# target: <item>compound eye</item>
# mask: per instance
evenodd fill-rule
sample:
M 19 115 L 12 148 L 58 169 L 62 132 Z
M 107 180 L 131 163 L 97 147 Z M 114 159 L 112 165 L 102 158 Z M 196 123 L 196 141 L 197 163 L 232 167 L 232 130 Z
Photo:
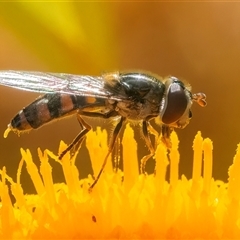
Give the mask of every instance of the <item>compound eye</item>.
M 180 119 L 186 110 L 189 102 L 189 99 L 184 90 L 184 88 L 183 84 L 179 81 L 172 81 L 168 86 L 166 93 L 165 101 L 163 110 L 161 114 L 162 120 L 162 122 L 166 124 L 170 124 L 175 122 Z

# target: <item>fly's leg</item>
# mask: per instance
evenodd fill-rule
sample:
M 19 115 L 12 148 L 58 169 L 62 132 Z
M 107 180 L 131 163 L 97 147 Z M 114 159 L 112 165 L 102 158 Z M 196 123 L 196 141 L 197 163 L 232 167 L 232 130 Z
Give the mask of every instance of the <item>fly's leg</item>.
M 151 153 L 147 155 L 142 158 L 140 164 L 140 171 L 141 173 L 145 173 L 145 167 L 147 160 L 153 156 L 155 152 L 155 148 L 153 146 L 152 142 L 150 138 L 148 129 L 150 129 L 150 132 L 153 133 L 154 134 L 155 132 L 153 131 L 151 132 L 151 128 L 152 130 L 153 128 L 148 121 L 143 121 L 142 126 L 142 130 L 144 139 L 147 146 L 150 152 Z M 155 134 L 155 139 L 159 138 L 158 137 L 158 133 L 156 136 Z
M 163 142 L 167 149 L 167 156 L 169 163 L 170 161 L 170 150 L 172 146 L 171 139 L 170 141 L 170 136 L 173 130 L 174 129 L 166 125 L 162 125 L 161 133 L 162 131 L 161 137 L 161 141 Z
M 145 156 L 141 159 L 141 164 L 140 169 L 141 173 L 145 173 L 145 166 L 148 159 L 152 157 L 155 153 L 157 147 L 159 136 L 158 132 L 154 129 L 148 121 L 143 121 L 142 129 L 143 133 L 144 139 L 148 148 L 150 152 L 151 153 Z M 167 156 L 169 160 L 169 150 L 170 150 L 172 145 L 171 142 L 170 137 L 171 133 L 173 130 L 174 129 L 166 125 L 162 125 L 161 132 L 161 141 L 163 142 L 167 149 L 168 153 Z M 150 133 L 155 136 L 155 141 L 154 148 L 150 138 L 149 133 Z
M 77 135 L 70 145 L 59 155 L 59 160 L 61 160 L 65 154 L 73 149 L 74 149 L 74 152 L 79 149 L 79 148 L 81 145 L 86 134 L 91 130 L 91 126 L 84 121 L 81 117 L 80 114 L 77 114 L 77 118 L 79 123 L 82 128 L 81 132 Z
M 161 140 L 167 148 L 168 150 L 171 149 L 172 145 L 170 138 L 170 136 L 173 130 L 174 129 L 166 125 L 162 125 L 162 131 L 161 129 L 162 134 L 161 136 Z
M 120 156 L 120 151 L 121 145 L 119 136 L 116 140 L 116 142 L 114 148 L 114 171 L 116 174 L 119 168 Z
M 118 116 L 118 113 L 114 111 L 113 111 L 106 113 L 102 114 L 104 113 L 92 112 L 88 112 L 83 111 L 79 112 L 80 114 L 81 115 L 82 115 L 94 118 L 100 118 L 109 119 L 107 118 Z
M 149 133 L 153 135 L 155 139 L 154 140 L 154 148 L 156 151 L 157 146 L 159 142 L 159 134 L 152 126 L 148 121 L 147 124 L 147 128 Z
M 73 151 L 71 154 L 71 156 L 79 149 L 84 139 L 84 136 L 91 130 L 91 126 L 84 121 L 81 117 L 81 115 L 93 117 L 109 118 L 110 117 L 116 116 L 116 112 L 111 112 L 104 114 L 92 112 L 89 112 L 79 111 L 77 115 L 77 118 L 81 128 L 82 128 L 81 132 L 77 135 L 70 145 L 60 154 L 59 159 L 60 160 L 62 159 L 65 154 L 69 151 L 71 152 L 73 149 Z
M 97 176 L 92 184 L 89 189 L 89 192 L 91 192 L 94 186 L 95 186 L 99 179 L 104 169 L 107 162 L 107 160 L 110 154 L 112 153 L 116 140 L 121 129 L 124 121 L 125 120 L 122 116 L 120 120 L 117 124 L 113 132 L 112 137 L 109 144 L 108 152 L 105 158 L 104 159 L 103 163 L 99 172 Z
M 70 158 L 72 158 L 80 148 L 84 139 L 86 138 L 84 137 L 83 137 L 75 144 L 77 145 L 74 145 L 72 149 L 70 151 Z

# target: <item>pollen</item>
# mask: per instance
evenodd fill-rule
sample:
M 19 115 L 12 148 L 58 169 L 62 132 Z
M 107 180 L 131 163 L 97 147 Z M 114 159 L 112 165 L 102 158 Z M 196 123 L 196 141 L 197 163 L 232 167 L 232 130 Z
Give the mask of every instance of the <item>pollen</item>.
M 134 138 L 133 130 L 127 125 L 122 141 L 122 151 L 123 171 L 116 167 L 119 155 L 113 163 L 109 161 L 100 179 L 91 192 L 87 191 L 95 179 L 90 175 L 84 179 L 80 178 L 79 171 L 75 164 L 81 156 L 81 152 L 72 157 L 67 153 L 60 162 L 58 156 L 49 150 L 38 150 L 39 159 L 33 159 L 30 150 L 20 149 L 22 157 L 19 163 L 18 170 L 14 178 L 8 177 L 6 168 L 1 169 L 0 194 L 1 199 L 0 208 L 0 239 L 153 239 L 240 239 L 240 187 L 240 145 L 238 145 L 236 154 L 228 171 L 229 179 L 226 183 L 212 178 L 213 157 L 213 144 L 210 139 L 202 137 L 199 131 L 193 142 L 193 160 L 192 179 L 187 179 L 184 175 L 179 177 L 179 170 L 180 154 L 178 150 L 179 141 L 176 132 L 171 133 L 172 149 L 168 152 L 164 144 L 159 143 L 154 157 L 155 161 L 155 170 L 148 174 L 140 174 L 137 150 L 138 145 Z M 91 131 L 87 136 L 86 143 L 91 160 L 94 175 L 96 175 L 108 150 L 107 133 L 99 128 L 95 132 Z M 23 167 L 26 169 L 36 190 L 36 195 L 29 195 L 24 192 L 20 179 Z M 53 160 L 61 165 L 65 183 L 54 183 L 52 175 L 52 165 Z M 67 145 L 61 141 L 59 148 L 59 152 L 65 149 Z M 171 177 L 166 182 L 166 173 L 168 169 Z M 11 201 L 10 195 L 14 197 L 14 201 Z
M 3 134 L 4 138 L 8 138 L 7 137 L 10 131 L 12 131 L 10 123 L 7 128 L 4 132 L 4 136 Z

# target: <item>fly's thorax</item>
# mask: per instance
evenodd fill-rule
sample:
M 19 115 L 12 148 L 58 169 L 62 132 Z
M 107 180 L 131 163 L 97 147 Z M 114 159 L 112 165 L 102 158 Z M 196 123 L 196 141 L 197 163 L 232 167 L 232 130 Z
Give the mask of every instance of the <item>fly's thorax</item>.
M 110 94 L 111 95 L 120 96 L 120 91 L 121 93 L 122 87 L 120 81 L 120 77 L 119 72 L 115 71 L 117 72 L 111 72 L 103 74 L 102 76 L 104 80 L 104 89 L 108 90 Z
M 120 81 L 124 91 L 126 95 L 130 98 L 137 100 L 142 101 L 146 100 L 151 103 L 160 103 L 162 97 L 164 93 L 165 87 L 160 77 L 158 78 L 154 76 L 156 75 L 151 75 L 146 73 L 136 72 L 137 73 L 131 72 L 129 73 L 124 73 L 120 74 Z
M 131 100 L 137 102 L 142 102 L 147 101 L 154 104 L 160 104 L 161 99 L 164 93 L 165 86 L 160 77 L 142 72 L 114 72 L 108 73 L 103 75 L 104 83 L 104 88 L 110 91 L 110 97 L 120 100 Z
M 112 91 L 116 92 L 118 97 L 120 97 L 117 103 L 115 111 L 118 111 L 119 115 L 127 118 L 130 120 L 143 120 L 150 116 L 159 114 L 159 109 L 160 105 L 164 92 L 165 87 L 162 81 L 149 74 L 138 72 L 128 72 L 126 73 L 120 73 L 119 75 L 117 87 Z

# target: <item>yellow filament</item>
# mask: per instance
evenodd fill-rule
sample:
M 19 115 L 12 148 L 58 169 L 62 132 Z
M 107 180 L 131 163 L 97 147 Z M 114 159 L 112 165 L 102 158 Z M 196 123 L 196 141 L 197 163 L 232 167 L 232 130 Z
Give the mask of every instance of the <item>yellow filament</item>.
M 29 174 L 31 178 L 36 190 L 38 195 L 41 196 L 45 191 L 43 183 L 38 171 L 37 166 L 33 163 L 32 156 L 29 150 L 27 149 L 25 152 L 22 148 L 21 150 L 20 148 L 21 154 L 26 163 L 27 167 L 26 167 Z
M 129 127 L 131 126 L 127 125 L 126 128 L 122 142 L 123 146 L 128 146 L 127 148 L 123 148 L 123 158 L 124 178 L 124 182 L 125 190 L 128 192 L 132 187 L 137 180 L 139 175 L 138 163 L 137 152 L 137 144 L 135 140 L 134 139 L 134 135 L 133 130 Z
M 179 178 L 178 177 L 178 167 L 180 155 L 179 156 L 178 147 L 179 142 L 177 136 L 177 135 L 174 131 L 171 135 L 172 147 L 170 154 L 171 163 L 170 164 L 170 185 L 172 186 L 176 186 L 177 182 Z
M 202 165 L 202 149 L 203 139 L 200 132 L 199 131 L 195 137 L 193 144 L 193 150 L 194 154 L 193 165 L 192 177 L 193 183 L 194 184 L 199 181 L 200 177 L 201 177 Z
M 213 150 L 212 141 L 209 139 L 205 139 L 203 142 L 204 160 L 204 175 L 203 173 L 204 181 L 204 187 L 203 187 L 205 192 L 209 194 L 211 185 L 212 173 L 212 148 Z

